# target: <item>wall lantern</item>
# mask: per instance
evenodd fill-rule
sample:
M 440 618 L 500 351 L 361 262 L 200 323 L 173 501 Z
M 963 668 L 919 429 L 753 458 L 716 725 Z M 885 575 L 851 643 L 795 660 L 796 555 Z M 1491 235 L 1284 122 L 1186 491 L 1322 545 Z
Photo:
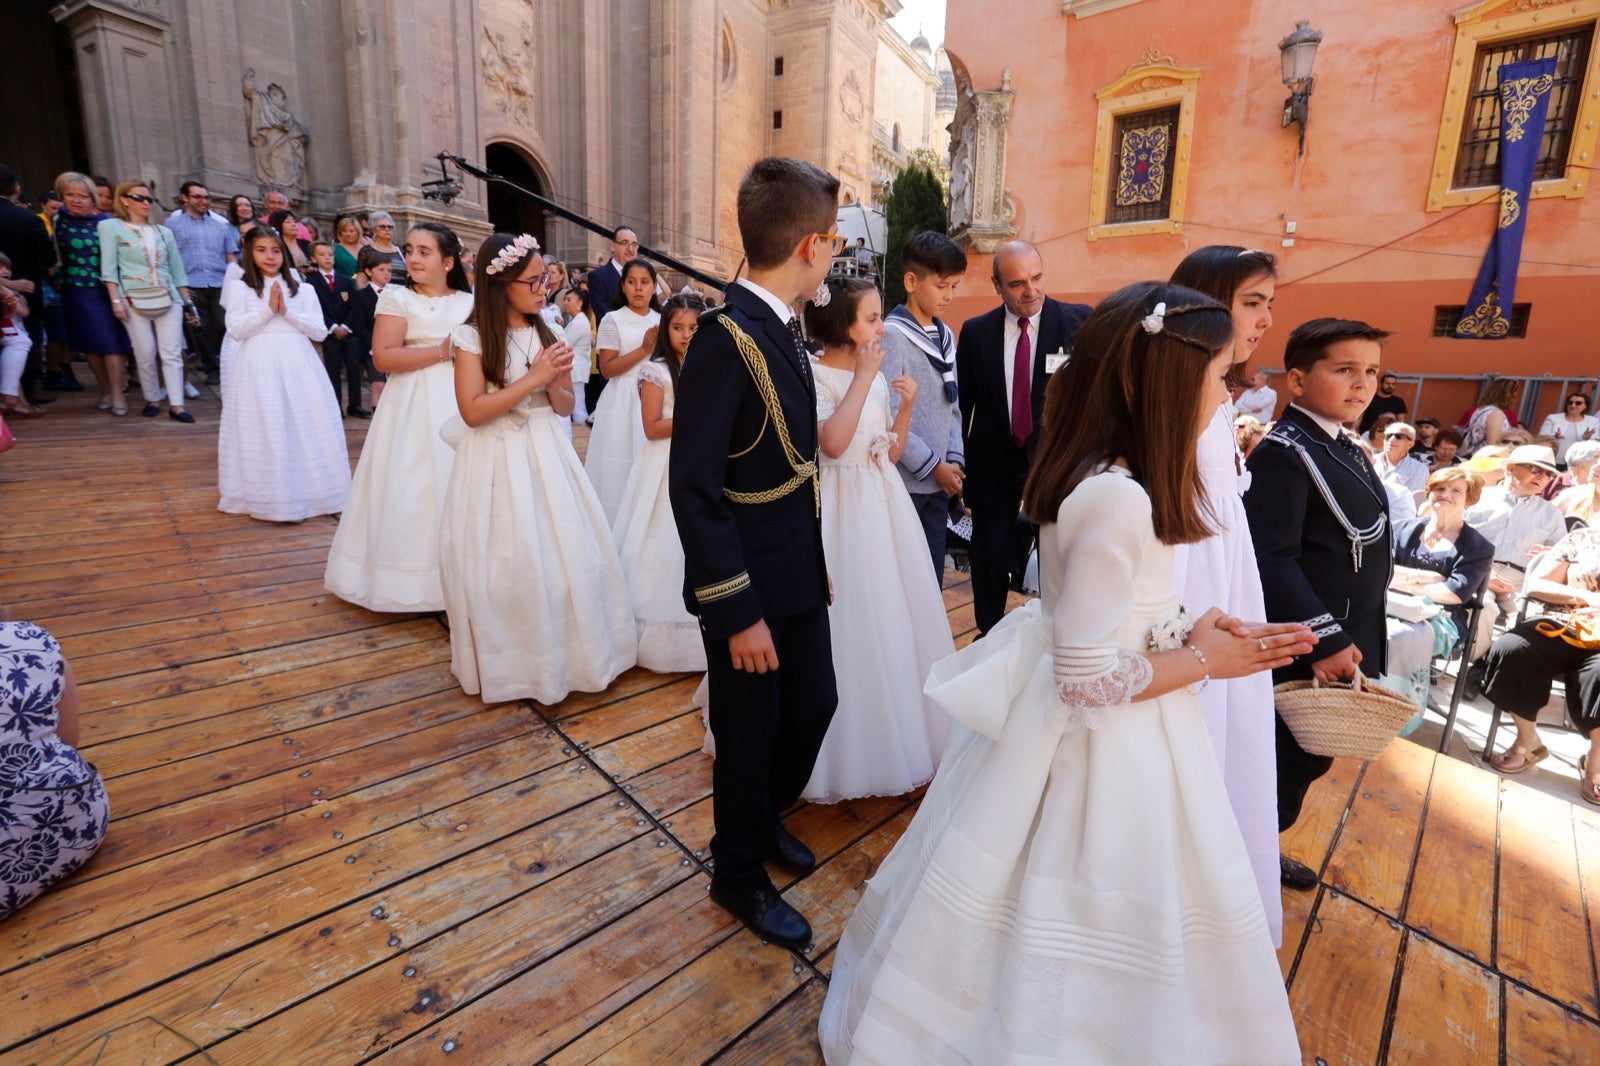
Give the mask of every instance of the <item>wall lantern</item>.
M 1299 154 L 1304 154 L 1306 128 L 1309 116 L 1309 103 L 1314 81 L 1312 73 L 1318 48 L 1323 38 L 1322 33 L 1310 28 L 1308 20 L 1299 20 L 1295 31 L 1281 40 L 1279 44 L 1282 62 L 1282 82 L 1292 93 L 1285 103 L 1282 121 L 1283 129 L 1292 123 L 1299 123 Z

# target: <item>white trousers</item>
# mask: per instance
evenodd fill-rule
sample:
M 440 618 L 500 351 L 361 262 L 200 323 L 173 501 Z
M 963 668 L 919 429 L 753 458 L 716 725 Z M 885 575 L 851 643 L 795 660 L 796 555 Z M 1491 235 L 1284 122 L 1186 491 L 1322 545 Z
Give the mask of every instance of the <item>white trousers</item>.
M 169 401 L 175 399 L 180 408 L 184 403 L 183 309 L 176 303 L 159 317 L 149 318 L 129 308 L 125 325 L 133 347 L 142 390 L 147 403 L 155 403 L 160 387 L 164 384 Z
M 0 339 L 0 394 L 11 396 L 20 396 L 20 383 L 31 348 L 31 337 L 21 324 L 14 321 L 13 326 L 7 327 Z

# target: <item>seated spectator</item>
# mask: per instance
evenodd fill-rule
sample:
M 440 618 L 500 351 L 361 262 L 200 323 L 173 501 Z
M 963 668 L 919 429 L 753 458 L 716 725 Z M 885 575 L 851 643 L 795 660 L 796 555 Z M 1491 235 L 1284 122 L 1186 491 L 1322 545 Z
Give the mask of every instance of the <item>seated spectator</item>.
M 1266 434 L 1266 427 L 1255 417 L 1248 415 L 1240 415 L 1235 420 L 1236 446 L 1241 456 L 1248 457 Z
M 27 622 L 0 622 L 0 770 L 0 921 L 9 916 L 82 866 L 103 842 L 109 818 L 109 800 L 100 774 L 74 750 L 80 732 L 76 681 L 53 636 Z
M 1373 457 L 1373 468 L 1381 479 L 1396 481 L 1417 497 L 1422 494 L 1428 481 L 1430 472 L 1424 464 L 1410 457 L 1409 453 L 1415 442 L 1415 429 L 1407 423 L 1396 421 L 1390 423 L 1382 432 L 1382 449 Z
M 1431 467 L 1431 472 L 1453 465 L 1457 460 L 1462 439 L 1461 433 L 1453 428 L 1439 431 L 1434 442 L 1434 451 Z
M 1398 421 L 1398 417 L 1392 414 L 1385 413 L 1378 416 L 1369 428 L 1363 432 L 1360 438 L 1361 444 L 1370 456 L 1375 457 L 1385 451 L 1386 445 L 1384 434 L 1388 426 Z
M 1490 382 L 1477 405 L 1466 413 L 1458 427 L 1462 433 L 1461 453 L 1470 457 L 1481 447 L 1501 443 L 1505 430 L 1516 428 L 1517 422 L 1513 413 L 1521 384 L 1515 379 L 1500 377 Z
M 1430 515 L 1395 523 L 1395 569 L 1389 587 L 1395 591 L 1421 596 L 1445 607 L 1457 640 L 1468 639 L 1466 605 L 1480 597 L 1491 573 L 1493 545 L 1464 521 L 1464 510 L 1478 501 L 1482 485 L 1473 473 L 1455 466 L 1428 476 L 1426 486 Z M 1430 623 L 1389 617 L 1389 673 L 1408 681 L 1419 706 L 1426 705 L 1431 659 L 1437 654 L 1451 649 L 1439 646 Z
M 1569 448 L 1568 455 L 1569 461 L 1568 470 L 1557 481 L 1566 480 L 1570 484 L 1552 501 L 1567 519 L 1577 519 L 1589 525 L 1596 525 L 1596 515 L 1600 513 L 1600 485 L 1594 480 L 1600 472 L 1600 441 L 1580 441 Z
M 1431 467 L 1440 427 L 1438 420 L 1431 417 L 1422 417 L 1415 422 L 1416 442 L 1410 454 L 1414 458 Z
M 1277 393 L 1269 386 L 1269 374 L 1264 370 L 1257 370 L 1250 380 L 1250 387 L 1242 392 L 1235 403 L 1236 412 L 1240 415 L 1247 415 L 1253 417 L 1261 424 L 1269 424 L 1273 421 L 1278 401 Z
M 1584 440 L 1568 446 L 1566 469 L 1554 479 L 1544 492 L 1545 497 L 1553 501 L 1561 494 L 1572 487 L 1587 484 L 1590 469 L 1600 453 L 1600 440 Z
M 1512 448 L 1530 444 L 1542 444 L 1553 449 L 1553 442 L 1540 440 L 1536 440 L 1525 428 L 1514 427 L 1504 431 L 1501 436 L 1500 446 Z
M 1506 476 L 1505 469 L 1506 460 L 1513 450 L 1510 446 L 1496 445 L 1480 449 L 1477 455 L 1458 464 L 1464 466 L 1480 476 L 1486 489 L 1497 489 L 1502 486 Z
M 1589 752 L 1580 759 L 1580 794 L 1587 803 L 1600 805 L 1600 698 L 1600 650 L 1583 648 L 1565 641 L 1557 628 L 1574 619 L 1592 619 L 1600 610 L 1600 530 L 1584 528 L 1572 531 L 1539 558 L 1529 575 L 1527 590 L 1538 611 L 1495 640 L 1486 657 L 1483 691 L 1496 708 L 1512 714 L 1517 737 L 1506 751 L 1492 757 L 1491 764 L 1505 774 L 1521 773 L 1546 758 L 1550 751 L 1540 742 L 1536 722 L 1538 711 L 1550 700 L 1554 678 L 1564 678 L 1568 712 L 1582 735 L 1589 741 Z
M 1546 417 L 1540 429 L 1540 436 L 1554 438 L 1558 465 L 1569 464 L 1568 450 L 1577 443 L 1593 441 L 1600 436 L 1600 420 L 1589 412 L 1589 397 L 1583 392 L 1573 392 L 1565 398 L 1563 410 L 1555 412 Z
M 1494 566 L 1489 585 L 1501 611 L 1509 616 L 1516 611 L 1515 599 L 1533 555 L 1562 539 L 1566 532 L 1564 516 L 1540 494 L 1545 484 L 1557 474 L 1551 449 L 1530 444 L 1513 450 L 1505 462 L 1505 486 L 1485 490 L 1478 504 L 1465 512 L 1465 520 L 1494 545 Z

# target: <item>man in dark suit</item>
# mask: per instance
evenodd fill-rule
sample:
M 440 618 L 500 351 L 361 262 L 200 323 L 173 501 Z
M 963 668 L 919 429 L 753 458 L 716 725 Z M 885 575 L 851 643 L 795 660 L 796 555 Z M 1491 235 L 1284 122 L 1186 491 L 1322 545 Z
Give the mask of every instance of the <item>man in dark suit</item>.
M 769 859 L 801 873 L 815 866 L 811 852 L 784 828 L 779 815 L 797 801 L 810 775 L 837 701 L 828 618 L 830 592 L 821 539 L 816 392 L 792 304 L 813 294 L 826 275 L 839 240 L 832 236 L 839 180 L 800 160 L 775 158 L 758 161 L 740 184 L 736 209 L 750 273 L 726 291 L 726 307 L 703 316 L 679 377 L 668 491 L 685 556 L 685 604 L 699 619 L 708 662 L 709 720 L 716 747 L 713 780 L 712 898 L 765 939 L 790 947 L 810 942 L 810 924 L 779 896 L 762 864 Z
M 13 290 L 26 298 L 28 314 L 22 323 L 32 339 L 33 347 L 22 378 L 22 393 L 29 402 L 53 399 L 37 392 L 43 341 L 43 280 L 55 261 L 55 250 L 42 218 L 12 200 L 20 191 L 20 183 L 15 170 L 0 164 L 0 249 L 12 262 Z
M 1324 682 L 1350 679 L 1359 669 L 1366 677 L 1379 678 L 1386 670 L 1386 592 L 1393 566 L 1387 493 L 1360 445 L 1340 424 L 1358 419 L 1376 389 L 1385 332 L 1362 322 L 1319 318 L 1297 328 L 1288 339 L 1285 356 L 1290 405 L 1247 461 L 1253 479 L 1244 501 L 1262 582 L 1268 622 L 1303 622 L 1319 639 L 1312 653 L 1274 672 L 1274 683 L 1315 678 Z M 1304 751 L 1280 717 L 1276 722 L 1279 831 L 1294 825 L 1309 786 L 1332 766 L 1332 758 Z M 1283 884 L 1307 890 L 1317 885 L 1317 872 L 1286 856 L 1281 858 Z
M 624 225 L 614 228 L 612 235 L 612 257 L 604 264 L 588 273 L 587 282 L 591 309 L 597 324 L 608 313 L 624 305 L 621 293 L 621 278 L 623 267 L 639 255 L 640 244 L 636 231 L 631 227 Z M 589 379 L 585 386 L 585 409 L 593 414 L 608 379 L 598 372 L 597 365 L 592 365 Z
M 323 359 L 336 400 L 339 396 L 341 368 L 345 379 L 348 398 L 346 413 L 359 418 L 369 418 L 372 413 L 361 405 L 362 352 L 354 337 L 351 322 L 355 289 L 352 280 L 334 271 L 334 253 L 331 243 L 317 240 L 311 247 L 312 270 L 308 281 L 318 298 L 328 333 L 321 343 Z
M 1047 377 L 1065 363 L 1090 306 L 1056 301 L 1045 294 L 1042 257 L 1033 245 L 1020 241 L 1003 244 L 992 259 L 992 279 L 1003 306 L 967 321 L 961 330 L 956 353 L 956 372 L 967 462 L 963 498 L 972 515 L 971 567 L 976 623 L 980 633 L 987 632 L 1004 614 L 1008 589 L 1020 582 L 1032 542 L 1032 527 L 1019 517 L 1022 490 L 1036 449 Z

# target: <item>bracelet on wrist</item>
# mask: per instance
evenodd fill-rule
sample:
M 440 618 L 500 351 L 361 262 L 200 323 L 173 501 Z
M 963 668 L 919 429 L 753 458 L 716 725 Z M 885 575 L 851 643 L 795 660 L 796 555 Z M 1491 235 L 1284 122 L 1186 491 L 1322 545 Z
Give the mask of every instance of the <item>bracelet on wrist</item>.
M 1197 682 L 1186 687 L 1187 692 L 1197 695 L 1205 690 L 1210 681 L 1209 666 L 1203 653 L 1195 644 L 1191 643 L 1184 646 L 1198 659 L 1202 672 L 1202 678 Z

